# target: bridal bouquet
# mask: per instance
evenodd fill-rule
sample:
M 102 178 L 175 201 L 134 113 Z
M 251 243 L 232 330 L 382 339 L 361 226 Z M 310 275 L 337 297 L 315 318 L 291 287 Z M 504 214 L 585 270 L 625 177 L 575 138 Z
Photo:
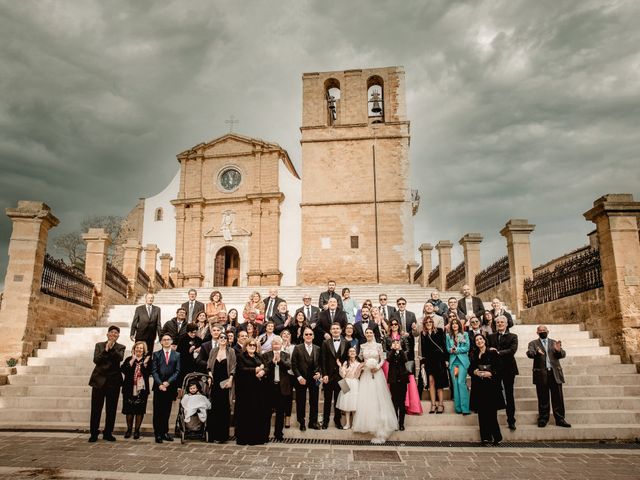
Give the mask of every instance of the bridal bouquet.
M 370 358 L 366 360 L 365 364 L 366 368 L 370 370 L 372 375 L 372 378 L 374 378 L 374 372 L 373 370 L 378 368 L 378 363 L 374 358 Z

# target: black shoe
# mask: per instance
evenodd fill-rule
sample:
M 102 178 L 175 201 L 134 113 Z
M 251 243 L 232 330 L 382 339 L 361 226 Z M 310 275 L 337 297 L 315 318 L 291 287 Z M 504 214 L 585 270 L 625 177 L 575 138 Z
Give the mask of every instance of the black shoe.
M 140 432 L 137 430 L 136 430 L 133 435 L 133 439 L 136 440 L 140 439 Z
M 164 443 L 163 442 L 162 436 L 156 436 L 155 439 L 155 443 L 162 444 L 160 443 Z
M 131 430 L 127 430 L 124 435 L 124 438 L 127 439 L 131 437 L 132 436 L 132 432 Z
M 342 424 L 339 422 L 335 422 L 335 428 L 339 429 L 339 430 L 343 429 Z
M 481 440 L 481 446 L 486 447 L 490 445 L 491 443 L 490 441 L 486 440 Z
M 564 420 L 561 421 L 556 423 L 557 426 L 567 428 L 571 428 L 571 425 Z
M 98 436 L 97 434 L 95 435 L 92 434 L 88 440 L 89 443 L 93 443 L 97 442 L 98 438 Z
M 324 423 L 322 425 L 322 429 L 328 429 L 328 424 Z
M 471 415 L 471 413 L 469 412 L 463 412 L 462 415 L 465 416 Z
M 400 425 L 399 428 L 400 431 L 404 431 L 405 429 L 404 425 Z
M 516 430 L 516 426 L 515 423 L 509 423 L 508 426 L 509 430 L 514 431 Z
M 105 440 L 111 442 L 115 442 L 116 440 L 116 438 L 111 434 L 103 434 L 103 440 Z
M 494 446 L 499 446 L 502 441 L 502 439 L 498 440 L 494 440 L 492 444 Z
M 547 424 L 547 422 L 545 421 L 538 421 L 538 427 L 542 428 L 546 426 Z
M 274 441 L 277 442 L 282 442 L 284 439 L 284 437 L 282 436 L 275 436 Z
M 304 431 L 303 432 L 307 430 L 306 426 L 304 424 L 300 424 L 300 431 Z
M 173 442 L 173 437 L 167 433 L 162 436 L 163 440 L 170 442 Z
M 320 430 L 321 428 L 320 424 L 316 422 L 311 424 L 310 423 L 309 427 L 315 430 Z

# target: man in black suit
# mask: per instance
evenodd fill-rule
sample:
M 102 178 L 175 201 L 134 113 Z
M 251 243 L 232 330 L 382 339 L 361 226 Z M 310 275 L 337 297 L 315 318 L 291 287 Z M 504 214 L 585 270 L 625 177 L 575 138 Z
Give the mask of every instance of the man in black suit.
M 513 319 L 510 313 L 505 310 L 500 299 L 496 297 L 497 298 L 493 298 L 491 303 L 492 307 L 491 311 L 494 319 L 500 316 L 504 316 L 507 320 L 507 329 L 512 328 L 514 324 Z
M 335 322 L 339 323 L 343 333 L 347 323 L 347 319 L 346 315 L 342 310 L 338 309 L 338 304 L 336 298 L 330 298 L 327 304 L 327 309 L 320 312 L 316 329 L 316 344 L 321 345 L 324 340 L 331 338 L 331 332 L 330 334 L 331 325 Z
M 322 428 L 327 430 L 331 411 L 332 398 L 334 406 L 334 423 L 337 429 L 342 429 L 341 418 L 341 412 L 337 407 L 337 401 L 340 391 L 340 387 L 338 383 L 341 379 L 337 359 L 341 363 L 346 360 L 348 349 L 348 343 L 341 335 L 342 329 L 339 323 L 335 322 L 330 326 L 330 333 L 331 337 L 323 342 L 321 348 L 321 368 L 324 396 L 324 403 Z
M 456 314 L 457 318 L 463 323 L 463 327 L 466 320 L 466 313 L 462 311 L 460 307 L 460 303 L 456 297 L 450 297 L 447 301 L 447 315 L 444 319 L 445 327 L 448 325 L 449 321 L 448 317 L 452 312 Z
M 392 314 L 391 319 L 396 319 L 404 332 L 412 332 L 412 325 L 417 322 L 416 316 L 413 312 L 406 310 L 407 302 L 405 298 L 401 297 L 397 299 L 397 303 L 398 309 Z
M 565 412 L 562 388 L 564 381 L 564 376 L 559 360 L 566 357 L 566 353 L 562 348 L 561 342 L 548 338 L 548 330 L 546 326 L 540 324 L 537 328 L 538 339 L 532 341 L 528 344 L 527 357 L 533 359 L 533 382 L 536 386 L 539 412 L 538 427 L 545 427 L 548 422 L 550 410 L 549 396 L 550 394 L 556 425 L 562 427 L 572 427 L 565 419 Z
M 290 326 L 294 322 L 288 311 L 288 306 L 286 301 L 283 301 L 278 304 L 277 311 L 272 315 L 271 320 L 274 324 L 274 332 L 279 335 L 284 329 Z
M 203 373 L 207 373 L 207 366 L 210 353 L 212 349 L 217 347 L 219 338 L 222 332 L 222 327 L 216 323 L 210 323 L 209 327 L 211 335 L 208 337 L 209 339 L 201 344 L 195 362 L 197 370 Z M 244 331 L 245 335 L 246 331 Z
M 122 381 L 122 375 L 120 369 L 120 365 L 124 358 L 125 346 L 117 343 L 120 332 L 119 327 L 111 325 L 108 329 L 106 342 L 99 342 L 95 345 L 93 361 L 95 365 L 88 384 L 92 387 L 91 400 L 90 435 L 89 442 L 96 442 L 98 438 L 101 415 L 106 399 L 106 412 L 105 426 L 103 432 L 103 439 L 109 441 L 116 441 L 112 433 L 114 428 L 117 405 Z
M 187 312 L 183 307 L 179 307 L 176 312 L 176 317 L 166 322 L 162 330 L 162 335 L 169 334 L 172 338 L 173 344 L 177 345 L 180 340 L 186 333 L 186 328 L 188 323 L 186 319 Z
M 379 301 L 380 305 L 378 307 L 384 321 L 388 323 L 390 319 L 396 311 L 396 308 L 388 304 L 388 295 L 384 293 L 379 295 Z
M 308 293 L 303 296 L 303 306 L 297 309 L 294 315 L 294 320 L 298 313 L 299 312 L 303 312 L 306 320 L 310 327 L 314 329 L 318 321 L 318 317 L 320 312 L 319 308 L 311 304 L 311 297 Z
M 463 297 L 458 302 L 458 309 L 462 312 L 464 317 L 460 319 L 468 321 L 472 316 L 476 316 L 478 319 L 482 319 L 485 311 L 483 301 L 478 297 L 471 295 L 471 290 L 470 286 L 465 284 L 462 288 Z M 464 325 L 467 322 L 463 322 Z
M 188 323 L 195 321 L 199 312 L 201 311 L 205 311 L 205 306 L 203 303 L 196 300 L 197 295 L 197 291 L 193 288 L 188 291 L 188 300 L 180 306 L 185 309 L 187 315 L 186 316 Z
M 405 431 L 404 422 L 406 413 L 405 402 L 407 390 L 407 385 L 409 381 L 409 373 L 406 367 L 407 359 L 405 352 L 401 350 L 401 343 L 400 339 L 394 339 L 391 343 L 390 351 L 387 353 L 388 369 L 388 373 L 387 380 L 391 394 L 395 412 L 398 420 L 399 431 Z
M 321 378 L 320 367 L 320 349 L 317 345 L 313 344 L 314 333 L 311 328 L 306 327 L 303 334 L 304 338 L 304 342 L 295 346 L 293 351 L 291 365 L 293 373 L 297 381 L 295 385 L 296 395 L 296 412 L 301 432 L 306 430 L 305 418 L 307 389 L 309 392 L 309 403 L 310 407 L 309 420 L 309 427 L 315 429 L 321 429 L 318 420 L 319 383 Z
M 365 332 L 367 328 L 372 329 L 376 342 L 381 343 L 381 335 L 379 327 L 375 321 L 371 319 L 370 312 L 370 308 L 363 306 L 361 309 L 361 314 L 362 320 L 355 323 L 354 326 L 354 334 L 359 343 L 362 344 L 366 342 Z
M 508 426 L 511 431 L 516 430 L 514 387 L 515 377 L 519 374 L 517 364 L 515 357 L 518 347 L 518 338 L 516 334 L 510 333 L 507 329 L 507 320 L 504 316 L 500 316 L 495 319 L 497 332 L 488 336 L 487 343 L 488 348 L 495 351 L 498 356 L 498 363 L 496 367 L 497 381 L 501 383 L 504 391 Z
M 336 283 L 333 279 L 328 281 L 327 291 L 321 293 L 319 299 L 318 306 L 320 310 L 325 310 L 329 308 L 328 303 L 330 298 L 336 299 L 339 310 L 343 310 L 343 306 L 342 299 L 339 294 L 335 292 L 336 287 Z
M 130 337 L 133 342 L 140 341 L 144 341 L 147 346 L 147 350 L 149 353 L 153 352 L 154 345 L 156 337 L 160 340 L 162 326 L 161 325 L 161 311 L 159 307 L 153 305 L 154 299 L 154 294 L 148 293 L 145 297 L 145 304 L 137 307 L 134 314 L 130 333 Z
M 277 441 L 283 441 L 283 434 L 285 411 L 286 406 L 285 398 L 290 396 L 292 392 L 292 387 L 290 383 L 290 377 L 287 372 L 291 369 L 291 358 L 288 353 L 282 351 L 282 337 L 275 335 L 272 340 L 272 350 L 266 353 L 262 356 L 266 371 L 265 378 L 267 382 L 271 405 L 276 414 L 274 436 Z
M 164 334 L 161 339 L 161 349 L 153 353 L 152 359 L 153 395 L 153 425 L 156 444 L 164 441 L 174 441 L 169 432 L 169 420 L 171 413 L 172 404 L 176 397 L 178 387 L 177 382 L 180 370 L 180 354 L 171 348 L 172 344 L 172 338 L 169 334 Z
M 270 321 L 272 316 L 278 311 L 278 305 L 285 300 L 278 296 L 278 288 L 272 287 L 269 291 L 269 295 L 265 299 L 265 313 L 264 322 Z

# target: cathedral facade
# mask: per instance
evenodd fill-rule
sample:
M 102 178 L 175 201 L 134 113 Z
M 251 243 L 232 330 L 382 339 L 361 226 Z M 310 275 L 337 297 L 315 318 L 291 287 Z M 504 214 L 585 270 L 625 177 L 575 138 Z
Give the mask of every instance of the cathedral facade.
M 139 239 L 144 245 L 156 244 L 161 252 L 171 254 L 181 285 L 194 287 L 317 284 L 330 278 L 343 283 L 403 283 L 408 281 L 407 265 L 414 261 L 413 220 L 416 205 L 409 183 L 409 122 L 406 117 L 403 68 L 397 67 L 303 74 L 302 172 L 300 176 L 287 152 L 275 143 L 232 133 L 198 145 L 177 155 L 179 171 L 169 185 L 158 195 L 142 200 L 128 219 L 139 219 Z

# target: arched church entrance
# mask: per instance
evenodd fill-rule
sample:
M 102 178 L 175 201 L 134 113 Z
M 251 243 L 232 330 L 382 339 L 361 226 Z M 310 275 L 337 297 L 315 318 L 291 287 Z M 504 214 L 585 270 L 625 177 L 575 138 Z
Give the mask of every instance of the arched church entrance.
M 240 257 L 238 251 L 233 247 L 228 246 L 222 248 L 216 253 L 214 267 L 214 286 L 239 286 L 240 282 Z

